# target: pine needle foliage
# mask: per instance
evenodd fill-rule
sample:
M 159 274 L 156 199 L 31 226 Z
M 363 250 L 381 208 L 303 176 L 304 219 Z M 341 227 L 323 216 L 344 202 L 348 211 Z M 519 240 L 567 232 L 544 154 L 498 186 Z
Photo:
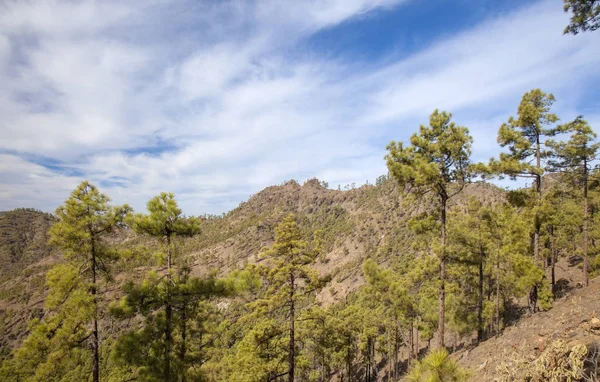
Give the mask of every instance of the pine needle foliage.
M 467 371 L 456 364 L 456 362 L 449 357 L 449 353 L 444 349 L 439 349 L 431 352 L 420 361 L 415 361 L 409 370 L 407 375 L 404 380 L 407 382 L 462 382 L 467 380 L 469 375 Z
M 571 34 L 576 35 L 581 32 L 594 31 L 600 28 L 600 1 L 596 0 L 563 0 L 564 4 L 563 8 L 565 12 L 571 12 L 570 24 L 564 29 L 563 34 Z

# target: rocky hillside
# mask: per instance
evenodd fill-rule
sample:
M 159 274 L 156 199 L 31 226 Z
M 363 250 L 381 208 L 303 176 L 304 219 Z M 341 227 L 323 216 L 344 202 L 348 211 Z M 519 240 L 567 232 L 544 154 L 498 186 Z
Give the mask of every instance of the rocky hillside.
M 57 254 L 53 253 L 48 243 L 47 232 L 54 220 L 52 215 L 29 209 L 18 209 L 12 211 L 0 213 L 0 331 L 0 355 L 5 354 L 14 343 L 23 336 L 27 322 L 35 316 L 40 314 L 43 301 L 44 279 L 44 274 L 58 259 Z
M 416 203 L 405 203 L 398 188 L 391 180 L 377 186 L 368 185 L 346 191 L 326 189 L 315 178 L 301 185 L 292 180 L 282 185 L 269 187 L 258 193 L 223 218 L 205 222 L 202 234 L 186 242 L 186 249 L 194 258 L 195 269 L 199 272 L 210 269 L 216 269 L 222 272 L 240 267 L 249 262 L 261 261 L 256 257 L 261 247 L 272 244 L 275 226 L 286 214 L 295 213 L 299 219 L 299 224 L 307 237 L 317 230 L 322 230 L 325 243 L 323 255 L 318 259 L 317 268 L 321 276 L 329 276 L 332 283 L 319 294 L 321 303 L 328 305 L 342 298 L 362 284 L 361 264 L 365 258 L 372 257 L 383 263 L 393 256 L 401 256 L 410 238 L 406 225 L 409 218 L 419 212 L 416 208 Z M 504 199 L 504 191 L 490 184 L 470 184 L 454 203 L 462 203 L 471 196 L 477 196 L 485 203 L 493 203 Z
M 0 212 L 0 262 L 2 265 L 0 268 L 0 277 L 38 261 L 44 258 L 50 254 L 50 249 L 47 242 L 47 232 L 54 219 L 52 215 L 31 209 L 19 209 L 11 211 L 5 212 Z
M 600 277 L 590 281 L 589 287 L 576 289 L 556 301 L 551 310 L 524 317 L 508 328 L 499 337 L 489 339 L 470 349 L 461 350 L 453 355 L 462 366 L 467 366 L 472 372 L 471 381 L 507 381 L 514 380 L 511 373 L 516 373 L 522 377 L 528 371 L 540 373 L 540 369 L 550 370 L 561 362 L 565 363 L 572 349 L 582 345 L 593 349 L 590 356 L 600 358 L 600 305 Z M 550 376 L 537 374 L 541 378 L 532 380 L 549 380 Z M 590 381 L 597 381 L 600 373 L 590 377 Z

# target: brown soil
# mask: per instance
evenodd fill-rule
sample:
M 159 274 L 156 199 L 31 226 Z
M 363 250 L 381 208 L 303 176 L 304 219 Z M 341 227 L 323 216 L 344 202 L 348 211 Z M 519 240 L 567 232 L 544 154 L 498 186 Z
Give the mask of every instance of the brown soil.
M 515 356 L 533 361 L 554 341 L 562 340 L 570 347 L 576 344 L 589 345 L 595 343 L 600 343 L 600 322 L 596 321 L 600 316 L 600 277 L 592 280 L 587 288 L 576 288 L 568 295 L 555 301 L 552 309 L 521 318 L 515 325 L 506 328 L 499 337 L 489 339 L 470 349 L 462 350 L 452 355 L 459 360 L 460 365 L 470 368 L 473 373 L 471 380 L 476 381 L 492 381 L 499 380 L 500 375 L 497 368 L 501 363 L 507 363 Z

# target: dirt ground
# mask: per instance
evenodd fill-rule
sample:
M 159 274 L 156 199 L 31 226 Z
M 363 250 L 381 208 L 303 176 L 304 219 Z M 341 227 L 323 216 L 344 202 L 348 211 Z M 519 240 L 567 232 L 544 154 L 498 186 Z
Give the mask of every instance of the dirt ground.
M 472 348 L 462 350 L 453 354 L 453 358 L 457 359 L 460 365 L 471 369 L 472 373 L 471 381 L 493 381 L 499 379 L 498 365 L 509 360 L 511 356 L 517 355 L 526 359 L 533 360 L 538 357 L 549 344 L 556 340 L 562 340 L 568 345 L 600 343 L 600 285 L 600 277 L 590 280 L 590 285 L 584 289 L 581 285 L 581 272 L 575 263 L 563 260 L 557 269 L 557 278 L 564 287 L 568 290 L 564 297 L 556 299 L 551 310 L 523 317 L 512 326 L 506 328 L 499 337 L 489 339 Z

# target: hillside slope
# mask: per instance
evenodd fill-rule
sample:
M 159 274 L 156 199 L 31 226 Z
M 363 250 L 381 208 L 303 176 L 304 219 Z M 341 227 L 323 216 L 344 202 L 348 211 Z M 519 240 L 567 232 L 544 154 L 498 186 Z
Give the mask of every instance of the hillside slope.
M 0 277 L 15 270 L 19 269 L 36 262 L 50 254 L 50 248 L 47 242 L 47 232 L 54 219 L 52 215 L 31 209 L 18 209 L 12 211 L 4 212 L 0 212 L 0 265 Z
M 27 323 L 30 319 L 41 314 L 45 276 L 45 272 L 59 259 L 48 244 L 48 229 L 55 220 L 52 215 L 29 209 L 19 209 L 0 213 L 0 334 L 0 356 L 6 354 L 13 345 L 17 343 L 23 337 Z
M 566 296 L 555 301 L 552 309 L 521 318 L 512 326 L 507 327 L 499 337 L 489 339 L 470 349 L 462 350 L 452 356 L 459 360 L 460 365 L 467 367 L 473 372 L 471 381 L 502 381 L 507 380 L 499 370 L 499 366 L 513 370 L 525 364 L 530 364 L 543 355 L 547 355 L 553 343 L 562 347 L 570 349 L 577 345 L 591 346 L 600 344 L 600 282 L 600 278 L 596 278 L 590 281 L 589 287 L 576 289 Z
M 320 301 L 327 305 L 339 300 L 363 284 L 361 264 L 365 258 L 374 258 L 382 264 L 394 256 L 400 256 L 408 245 L 411 233 L 406 227 L 407 220 L 416 213 L 421 212 L 416 203 L 403 203 L 402 195 L 395 182 L 389 181 L 377 186 L 368 185 L 346 191 L 335 190 L 324 188 L 315 178 L 301 185 L 294 181 L 288 181 L 282 185 L 269 187 L 256 194 L 221 219 L 206 222 L 200 235 L 186 242 L 186 251 L 193 255 L 196 273 L 212 269 L 225 272 L 259 260 L 256 256 L 261 247 L 272 244 L 275 226 L 289 213 L 297 214 L 299 225 L 308 239 L 317 230 L 323 230 L 324 254 L 318 260 L 316 266 L 321 276 L 330 276 L 332 280 L 330 285 L 319 294 Z M 494 203 L 504 199 L 504 191 L 490 184 L 478 183 L 468 185 L 460 197 L 453 200 L 453 204 L 460 204 L 471 196 L 476 196 L 485 203 Z

